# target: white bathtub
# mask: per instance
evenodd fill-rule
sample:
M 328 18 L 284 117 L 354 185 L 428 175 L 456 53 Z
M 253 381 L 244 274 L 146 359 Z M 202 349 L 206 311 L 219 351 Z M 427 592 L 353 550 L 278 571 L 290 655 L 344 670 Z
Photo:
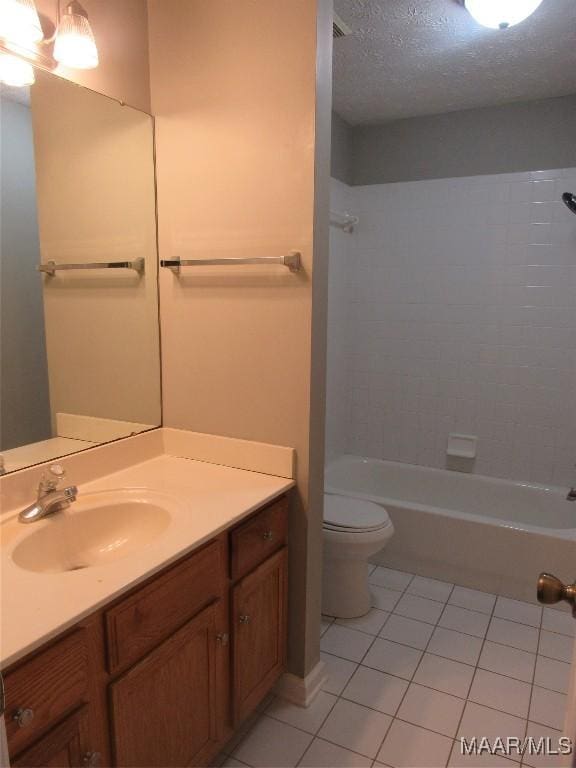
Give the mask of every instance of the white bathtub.
M 368 499 L 383 505 L 392 519 L 396 532 L 390 543 L 374 560 L 380 564 L 523 600 L 535 601 L 536 580 L 540 571 L 550 571 L 569 583 L 576 577 L 576 503 L 566 500 L 567 489 L 540 486 L 353 456 L 342 456 L 326 466 L 326 492 Z

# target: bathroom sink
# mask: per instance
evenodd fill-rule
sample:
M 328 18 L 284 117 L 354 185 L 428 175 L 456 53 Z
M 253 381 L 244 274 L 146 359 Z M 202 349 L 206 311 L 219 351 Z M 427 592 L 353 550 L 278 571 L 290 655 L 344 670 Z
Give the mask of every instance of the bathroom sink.
M 159 539 L 168 528 L 179 505 L 177 501 L 167 495 L 146 489 L 123 489 L 82 495 L 68 508 L 27 527 L 29 533 L 17 544 L 12 553 L 13 563 L 26 570 L 41 573 L 58 573 L 105 565 L 138 553 Z

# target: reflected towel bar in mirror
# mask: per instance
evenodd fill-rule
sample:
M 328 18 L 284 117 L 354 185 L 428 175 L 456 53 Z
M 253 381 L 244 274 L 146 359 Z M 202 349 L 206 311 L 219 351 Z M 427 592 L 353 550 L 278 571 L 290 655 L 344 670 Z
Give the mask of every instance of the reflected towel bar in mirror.
M 181 267 L 207 266 L 225 266 L 248 265 L 277 264 L 287 267 L 292 272 L 298 272 L 301 268 L 301 254 L 298 252 L 293 252 L 286 256 L 273 257 L 219 258 L 196 259 L 188 260 L 183 259 L 163 260 L 160 263 L 161 267 L 172 269 L 178 275 Z
M 76 263 L 58 264 L 52 261 L 37 266 L 37 271 L 53 276 L 56 271 L 65 270 L 84 270 L 107 269 L 130 269 L 134 270 L 140 274 L 143 274 L 145 270 L 145 262 L 144 258 L 138 258 L 132 261 L 104 262 L 82 263 Z

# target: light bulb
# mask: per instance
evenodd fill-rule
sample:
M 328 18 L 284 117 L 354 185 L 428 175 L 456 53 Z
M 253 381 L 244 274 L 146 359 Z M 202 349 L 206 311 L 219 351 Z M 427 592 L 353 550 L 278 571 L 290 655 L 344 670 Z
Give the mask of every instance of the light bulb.
M 97 48 L 92 30 L 86 12 L 77 0 L 73 0 L 67 7 L 60 22 L 54 47 L 54 58 L 60 63 L 68 67 L 78 69 L 91 69 L 97 67 L 99 62 Z
M 34 84 L 35 80 L 34 70 L 32 65 L 16 56 L 10 54 L 0 53 L 0 82 L 7 85 L 15 87 L 22 87 Z
M 10 42 L 15 43 L 24 47 L 41 41 L 44 36 L 37 11 L 33 0 L 0 0 L 0 36 Z
M 473 18 L 480 24 L 486 27 L 497 29 L 505 29 L 520 23 L 534 13 L 541 4 L 543 0 L 464 0 L 465 6 Z

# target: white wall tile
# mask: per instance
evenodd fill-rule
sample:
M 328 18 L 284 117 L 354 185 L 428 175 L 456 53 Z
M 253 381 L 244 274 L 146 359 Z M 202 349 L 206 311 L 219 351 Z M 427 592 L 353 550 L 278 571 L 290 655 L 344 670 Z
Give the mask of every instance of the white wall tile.
M 551 171 L 352 187 L 333 181 L 333 207 L 360 215 L 360 223 L 352 236 L 331 229 L 327 419 L 327 453 L 331 457 L 345 452 L 445 468 L 445 446 L 450 431 L 466 431 L 479 436 L 479 453 L 473 471 L 503 478 L 564 485 L 573 484 L 575 408 L 570 393 L 576 390 L 576 220 L 560 201 L 560 195 L 576 178 L 576 168 Z

